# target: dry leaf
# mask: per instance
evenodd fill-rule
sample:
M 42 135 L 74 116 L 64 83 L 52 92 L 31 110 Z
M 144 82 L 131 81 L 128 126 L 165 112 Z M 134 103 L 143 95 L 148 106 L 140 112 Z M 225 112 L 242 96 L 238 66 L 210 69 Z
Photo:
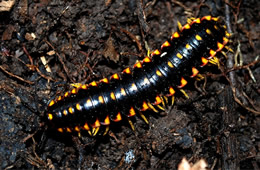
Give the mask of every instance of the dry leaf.
M 5 11 L 10 11 L 10 10 L 14 4 L 15 2 L 15 0 L 10 0 L 6 1 L 1 1 L 0 4 L 0 12 Z
M 115 49 L 114 44 L 113 46 L 113 41 L 111 37 L 108 37 L 110 38 L 106 41 L 105 45 L 106 43 L 106 46 L 103 52 L 103 55 L 107 58 L 108 58 L 113 61 L 116 62 L 119 60 L 119 55 Z
M 178 170 L 206 170 L 207 166 L 207 164 L 205 160 L 203 159 L 200 160 L 193 165 L 189 163 L 186 159 L 187 158 L 183 158 L 181 162 L 178 166 Z

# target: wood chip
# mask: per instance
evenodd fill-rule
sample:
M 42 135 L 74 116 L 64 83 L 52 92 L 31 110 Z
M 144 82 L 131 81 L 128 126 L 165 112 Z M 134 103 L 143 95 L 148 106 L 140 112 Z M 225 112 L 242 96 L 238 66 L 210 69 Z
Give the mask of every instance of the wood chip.
M 40 58 L 43 64 L 44 65 L 47 72 L 51 73 L 51 70 L 47 63 L 45 56 L 41 56 Z
M 52 50 L 46 53 L 50 56 L 51 56 L 55 54 L 55 52 L 56 51 Z

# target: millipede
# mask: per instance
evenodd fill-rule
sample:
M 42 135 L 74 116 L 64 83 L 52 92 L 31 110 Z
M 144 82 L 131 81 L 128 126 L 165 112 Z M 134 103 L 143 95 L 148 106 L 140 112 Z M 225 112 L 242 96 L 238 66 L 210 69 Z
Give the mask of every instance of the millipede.
M 222 25 L 218 17 L 204 16 L 205 17 L 188 19 L 187 24 L 183 26 L 176 32 L 172 34 L 171 38 L 163 43 L 160 50 L 153 51 L 150 56 L 145 57 L 142 61 L 137 61 L 132 68 L 128 67 L 123 70 L 120 74 L 116 73 L 109 78 L 104 78 L 99 81 L 94 81 L 88 84 L 81 84 L 75 87 L 70 91 L 66 92 L 63 96 L 58 96 L 49 102 L 45 116 L 48 120 L 49 124 L 60 132 L 76 133 L 80 136 L 84 130 L 91 136 L 96 136 L 101 130 L 104 136 L 109 130 L 109 125 L 114 122 L 118 122 L 124 119 L 128 121 L 134 130 L 134 126 L 130 118 L 138 114 L 148 123 L 148 121 L 142 112 L 149 110 L 156 112 L 164 111 L 167 105 L 173 105 L 174 101 L 174 96 L 177 91 L 186 92 L 182 89 L 188 82 L 188 80 L 199 76 L 200 69 L 209 63 L 216 64 L 220 64 L 216 55 L 223 52 L 223 47 L 229 48 L 227 45 L 230 35 L 227 31 L 225 25 Z

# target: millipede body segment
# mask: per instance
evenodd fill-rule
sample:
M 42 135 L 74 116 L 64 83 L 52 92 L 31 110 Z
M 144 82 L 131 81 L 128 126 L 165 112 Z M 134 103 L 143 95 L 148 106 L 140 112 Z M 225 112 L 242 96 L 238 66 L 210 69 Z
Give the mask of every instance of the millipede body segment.
M 209 62 L 217 61 L 216 54 L 219 53 L 228 42 L 229 33 L 227 33 L 225 26 L 221 25 L 217 18 L 209 16 L 204 17 L 191 20 L 179 31 L 172 34 L 171 38 L 163 43 L 160 50 L 155 50 L 149 57 L 145 57 L 142 61 L 137 62 L 132 68 L 127 68 L 119 74 L 114 74 L 109 78 L 105 78 L 97 82 L 94 81 L 87 85 L 81 85 L 64 94 L 63 96 L 59 96 L 48 104 L 48 108 L 46 116 L 52 126 L 54 126 L 60 132 L 76 132 L 80 135 L 82 131 L 86 131 L 92 136 L 96 135 L 100 128 L 104 127 L 106 133 L 111 122 L 117 122 L 123 119 L 128 119 L 131 125 L 130 117 L 140 114 L 147 123 L 147 121 L 142 112 L 148 109 L 157 112 L 164 109 L 165 105 L 170 102 L 172 104 L 174 100 L 174 95 L 177 90 L 181 90 L 188 82 L 189 78 L 194 78 L 199 72 L 200 68 L 204 66 Z

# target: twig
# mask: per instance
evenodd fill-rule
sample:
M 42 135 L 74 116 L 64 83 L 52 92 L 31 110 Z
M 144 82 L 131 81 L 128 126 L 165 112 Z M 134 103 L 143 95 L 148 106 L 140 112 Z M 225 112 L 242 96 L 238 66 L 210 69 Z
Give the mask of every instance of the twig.
M 146 21 L 146 17 L 143 7 L 143 2 L 142 0 L 138 0 L 137 3 L 137 10 L 139 22 L 141 27 L 143 31 L 147 33 L 150 30 L 148 25 Z
M 260 62 L 259 58 L 258 60 L 256 60 L 246 65 L 240 66 L 236 66 L 227 70 L 224 71 L 220 74 L 206 73 L 206 75 L 205 73 L 206 77 L 211 77 L 215 79 L 216 78 L 224 76 L 224 78 L 226 74 L 227 76 L 227 73 L 234 71 L 243 69 L 247 69 L 247 71 L 249 67 L 250 69 L 250 67 L 255 65 L 259 63 L 260 63 Z
M 233 87 L 232 88 L 233 96 L 234 96 L 234 100 L 241 106 L 247 110 L 255 114 L 260 115 L 260 111 L 258 111 L 254 110 L 249 107 L 248 107 L 241 102 L 236 96 L 236 95 L 233 94 L 236 94 L 237 89 Z
M 150 6 L 156 5 L 154 4 L 158 1 L 157 0 L 153 0 L 148 2 L 147 2 L 144 8 L 145 9 L 149 7 Z
M 230 12 L 229 7 L 226 3 L 225 6 L 225 16 L 226 20 L 227 30 L 231 35 L 232 33 L 230 18 Z M 235 76 L 235 72 L 231 71 L 228 75 L 229 75 L 230 84 L 232 88 L 234 88 L 238 87 L 238 86 Z M 234 67 L 233 58 L 231 55 L 228 55 L 227 61 L 226 64 L 227 68 L 229 68 L 229 69 Z M 234 91 L 237 93 L 233 94 L 235 99 L 235 96 L 240 96 L 242 101 L 243 101 L 243 103 L 247 104 L 247 101 L 240 92 L 239 90 Z
M 29 84 L 32 85 L 34 84 L 34 82 L 27 80 L 24 79 L 12 73 L 7 71 L 4 67 L 0 66 L 0 70 L 1 70 L 10 76 L 15 78 L 21 81 Z
M 132 41 L 136 43 L 139 51 L 142 52 L 143 51 L 142 46 L 140 42 L 136 37 L 136 36 L 131 33 L 128 31 L 122 28 L 120 28 L 120 31 L 124 33 L 129 36 L 132 40 Z
M 121 57 L 122 55 L 125 56 L 136 56 L 141 57 L 143 56 L 139 53 L 125 52 L 120 52 Z
M 23 48 L 22 46 L 23 50 L 28 57 L 31 64 L 33 66 L 34 65 L 33 62 L 31 55 L 29 53 L 24 45 L 23 44 Z M 34 67 L 32 67 L 32 68 L 33 68 Z
M 238 66 L 228 69 L 224 74 L 237 70 L 245 69 L 249 69 L 248 68 L 257 64 L 260 63 L 260 59 L 258 60 L 256 60 L 246 65 Z
M 38 72 L 40 76 L 46 79 L 46 80 L 55 82 L 55 80 L 49 76 L 44 75 L 37 66 L 36 68 L 35 66 L 36 71 Z
M 190 16 L 192 16 L 192 12 L 193 10 L 184 5 L 181 1 L 176 0 L 172 0 L 170 1 L 178 5 L 183 8 L 184 8 L 184 9 L 187 15 L 188 14 Z

